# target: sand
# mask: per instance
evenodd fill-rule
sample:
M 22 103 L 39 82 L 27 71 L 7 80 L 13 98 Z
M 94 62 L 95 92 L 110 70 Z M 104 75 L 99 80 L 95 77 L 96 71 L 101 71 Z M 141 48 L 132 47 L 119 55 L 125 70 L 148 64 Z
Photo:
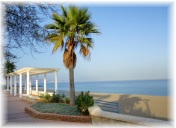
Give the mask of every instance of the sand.
M 131 115 L 135 116 L 151 118 L 158 119 L 167 120 L 171 120 L 170 109 L 171 98 L 168 96 L 157 96 L 141 95 L 137 95 L 117 94 L 99 93 L 89 93 L 95 98 L 93 99 L 101 100 L 118 103 L 118 105 L 119 113 L 122 114 Z M 64 91 L 64 94 L 69 95 L 69 93 L 68 91 Z M 80 94 L 78 93 L 80 92 L 76 92 L 76 95 Z
M 171 120 L 170 111 L 169 112 L 170 108 L 171 98 L 168 96 L 157 96 L 139 95 L 134 95 L 120 94 L 116 94 L 98 93 L 90 93 L 95 99 L 109 101 L 118 103 L 119 113 L 122 114 L 138 116 L 143 117 L 159 119 L 166 120 Z
M 171 113 L 170 109 L 171 101 L 171 97 L 169 96 L 158 96 L 140 95 L 135 95 L 121 94 L 95 93 L 89 93 L 95 98 L 93 99 L 101 100 L 118 103 L 118 110 L 120 114 L 132 115 L 135 116 L 151 118 L 158 119 L 167 120 L 171 120 Z M 63 92 L 66 96 L 69 96 L 69 91 L 59 91 L 59 95 L 60 93 L 62 96 Z M 80 94 L 80 92 L 76 92 L 76 96 Z M 48 89 L 47 91 L 49 91 Z

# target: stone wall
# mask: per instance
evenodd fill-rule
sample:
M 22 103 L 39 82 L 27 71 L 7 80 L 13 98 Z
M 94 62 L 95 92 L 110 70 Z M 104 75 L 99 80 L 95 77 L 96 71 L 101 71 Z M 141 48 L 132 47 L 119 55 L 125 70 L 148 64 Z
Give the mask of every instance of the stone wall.
M 101 110 L 101 108 L 95 105 L 96 106 L 90 107 L 89 108 L 89 112 L 91 116 L 92 122 L 93 125 L 100 126 L 105 126 L 103 125 L 110 126 L 139 126 L 148 127 L 162 126 L 170 126 L 170 122 L 168 121 L 159 120 L 147 118 L 134 116 L 126 115 L 115 113 L 105 111 Z
M 36 92 L 35 90 L 31 90 L 31 95 L 35 95 L 40 96 L 42 94 L 46 94 L 46 93 L 50 95 L 54 94 L 52 93 L 54 92 L 46 92 L 40 91 Z

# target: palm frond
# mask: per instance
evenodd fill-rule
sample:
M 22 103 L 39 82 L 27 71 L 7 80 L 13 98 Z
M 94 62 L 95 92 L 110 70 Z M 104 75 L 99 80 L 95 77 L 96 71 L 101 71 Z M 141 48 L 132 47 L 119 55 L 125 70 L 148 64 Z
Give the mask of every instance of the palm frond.
M 64 17 L 67 17 L 67 11 L 61 4 L 61 7 L 63 14 Z
M 93 45 L 93 39 L 92 38 L 88 38 L 81 36 L 79 36 L 78 39 L 81 44 L 86 44 L 88 46 L 86 47 L 91 47 L 92 49 Z
M 49 24 L 44 27 L 47 29 L 60 29 L 56 26 L 58 25 L 53 24 Z
M 58 14 L 54 13 L 53 13 L 52 17 L 53 15 L 53 20 L 54 20 L 62 24 L 64 23 L 64 17 Z
M 56 41 L 54 47 L 52 51 L 52 53 L 54 53 L 61 47 L 62 47 L 64 42 L 62 42 L 64 41 L 60 39 L 59 41 L 58 39 L 57 43 Z
M 87 47 L 83 45 L 81 45 L 80 52 L 79 53 L 86 59 L 90 59 L 90 54 L 91 54 L 88 47 Z

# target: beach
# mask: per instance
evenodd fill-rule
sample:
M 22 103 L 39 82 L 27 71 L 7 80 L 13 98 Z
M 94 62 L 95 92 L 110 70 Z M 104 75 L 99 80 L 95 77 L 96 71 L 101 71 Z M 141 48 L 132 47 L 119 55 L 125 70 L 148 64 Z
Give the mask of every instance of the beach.
M 171 120 L 170 111 L 169 112 L 170 108 L 171 98 L 168 96 L 154 96 L 142 95 L 138 95 L 116 94 L 98 93 L 89 93 L 95 98 L 93 99 L 103 100 L 111 102 L 115 102 L 118 103 L 118 107 L 120 115 L 121 114 L 131 115 L 135 116 L 151 118 L 158 119 L 167 120 Z
M 171 97 L 169 96 L 156 96 L 142 95 L 130 94 L 132 95 L 126 94 L 114 94 L 89 92 L 91 93 L 89 94 L 93 96 L 95 100 L 101 100 L 109 102 L 113 102 L 118 103 L 118 110 L 120 114 L 132 115 L 135 116 L 151 118 L 156 119 L 167 120 L 171 120 L 170 109 L 171 101 Z M 57 92 L 60 93 L 58 94 L 69 96 L 69 91 L 66 91 L 62 90 Z M 77 97 L 80 93 L 81 92 L 76 92 L 75 94 Z M 48 90 L 48 94 L 50 92 L 52 92 Z M 34 93 L 36 91 L 33 91 L 33 95 Z

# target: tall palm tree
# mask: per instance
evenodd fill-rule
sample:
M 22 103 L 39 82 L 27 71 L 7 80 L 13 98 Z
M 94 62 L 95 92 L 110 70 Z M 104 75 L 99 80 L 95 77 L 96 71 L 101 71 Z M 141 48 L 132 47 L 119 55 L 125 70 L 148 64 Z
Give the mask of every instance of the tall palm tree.
M 64 50 L 63 57 L 63 61 L 66 68 L 69 69 L 70 87 L 70 105 L 73 106 L 75 105 L 75 96 L 74 77 L 74 69 L 76 65 L 76 62 L 77 58 L 75 52 L 76 47 L 80 47 L 80 54 L 85 58 L 90 58 L 90 52 L 89 48 L 93 48 L 93 41 L 91 37 L 90 39 L 90 34 L 95 33 L 100 33 L 96 27 L 90 20 L 91 16 L 88 12 L 88 8 L 79 8 L 75 6 L 69 6 L 68 10 L 65 7 L 61 6 L 62 12 L 62 14 L 58 14 L 54 13 L 51 18 L 55 21 L 55 23 L 46 25 L 46 28 L 51 30 L 51 34 L 49 34 L 46 38 L 49 42 L 50 43 L 54 43 L 54 47 L 52 53 L 56 52 L 59 48 Z

